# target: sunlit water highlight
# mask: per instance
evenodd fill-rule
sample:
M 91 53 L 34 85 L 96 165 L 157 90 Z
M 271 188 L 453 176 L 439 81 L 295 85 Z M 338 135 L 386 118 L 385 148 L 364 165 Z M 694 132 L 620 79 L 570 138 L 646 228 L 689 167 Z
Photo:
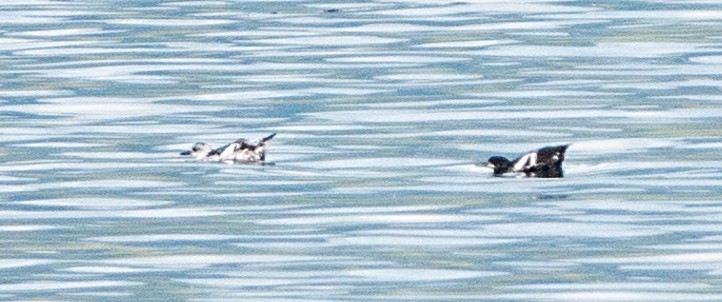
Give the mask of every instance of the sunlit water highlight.
M 719 301 L 722 270 L 722 96 L 722 6 L 715 1 L 620 1 L 606 4 L 577 1 L 499 1 L 381 0 L 359 3 L 304 1 L 163 1 L 115 2 L 23 0 L 0 3 L 0 243 L 0 299 L 18 301 L 360 301 Z M 570 142 L 564 179 L 491 178 L 489 171 L 473 165 L 492 155 L 512 156 L 541 146 Z M 231 165 L 190 161 L 177 154 L 199 140 L 218 146 L 240 137 L 255 138 L 277 131 L 267 158 L 276 165 Z

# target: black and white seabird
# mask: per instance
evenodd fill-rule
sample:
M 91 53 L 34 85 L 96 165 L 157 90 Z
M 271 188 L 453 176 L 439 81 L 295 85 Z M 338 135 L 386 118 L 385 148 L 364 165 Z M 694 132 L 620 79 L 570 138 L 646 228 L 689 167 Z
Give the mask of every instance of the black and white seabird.
M 220 148 L 214 149 L 208 144 L 201 142 L 195 143 L 191 149 L 180 153 L 180 155 L 187 156 L 191 156 L 199 160 L 240 163 L 261 163 L 265 162 L 265 157 L 268 145 L 267 141 L 271 140 L 277 133 L 274 133 L 270 135 L 256 140 L 239 139 Z
M 492 156 L 485 162 L 480 165 L 482 166 L 492 168 L 494 176 L 501 176 L 507 173 L 522 173 L 528 177 L 551 178 L 558 178 L 563 177 L 562 163 L 565 157 L 565 153 L 569 145 L 561 145 L 559 146 L 551 146 L 532 151 L 520 156 L 512 161 L 502 156 Z

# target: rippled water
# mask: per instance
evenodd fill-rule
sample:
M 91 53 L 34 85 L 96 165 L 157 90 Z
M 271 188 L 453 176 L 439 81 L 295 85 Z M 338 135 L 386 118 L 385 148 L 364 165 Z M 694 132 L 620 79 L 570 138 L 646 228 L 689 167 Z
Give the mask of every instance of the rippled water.
M 23 0 L 0 3 L 0 299 L 56 301 L 361 301 L 718 301 L 722 292 L 722 95 L 722 6 L 716 1 L 492 1 L 380 0 L 364 2 L 275 1 L 67 1 Z M 511 155 L 557 143 L 570 143 L 564 179 L 491 178 L 489 171 L 473 165 L 492 155 Z M 278 131 L 268 156 L 274 166 L 230 165 L 188 161 L 177 154 L 198 140 L 220 145 L 241 137 L 258 137 Z

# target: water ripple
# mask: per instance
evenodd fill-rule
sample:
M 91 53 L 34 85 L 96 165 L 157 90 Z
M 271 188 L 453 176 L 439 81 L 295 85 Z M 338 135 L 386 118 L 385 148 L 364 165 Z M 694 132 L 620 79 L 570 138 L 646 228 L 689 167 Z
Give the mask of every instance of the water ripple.
M 709 0 L 589 3 L 533 0 L 512 3 L 496 1 L 382 0 L 360 3 L 305 1 L 137 1 L 116 5 L 104 2 L 25 0 L 0 3 L 0 208 L 2 300 L 350 301 L 365 300 L 414 301 L 716 301 L 721 265 L 722 223 L 720 140 L 720 4 Z M 563 179 L 498 178 L 476 164 L 495 154 L 512 157 L 544 146 L 569 143 Z M 264 165 L 233 165 L 196 161 L 177 154 L 199 140 L 220 146 L 242 137 L 261 137 L 276 132 Z

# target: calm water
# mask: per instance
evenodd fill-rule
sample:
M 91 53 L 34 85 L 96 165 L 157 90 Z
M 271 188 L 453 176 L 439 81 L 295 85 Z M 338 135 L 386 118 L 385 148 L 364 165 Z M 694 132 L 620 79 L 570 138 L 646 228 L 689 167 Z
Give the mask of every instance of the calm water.
M 512 1 L 373 1 L 363 2 L 277 1 L 69 1 L 19 0 L 0 3 L 0 300 L 72 301 L 720 301 L 722 285 L 722 5 L 717 1 Z M 556 143 L 573 143 L 567 154 L 566 179 L 490 178 L 490 171 L 473 166 L 491 155 L 509 155 Z M 241 137 L 258 137 L 278 131 L 268 158 L 275 166 L 228 165 L 188 161 L 177 154 L 198 140 L 219 145 Z

